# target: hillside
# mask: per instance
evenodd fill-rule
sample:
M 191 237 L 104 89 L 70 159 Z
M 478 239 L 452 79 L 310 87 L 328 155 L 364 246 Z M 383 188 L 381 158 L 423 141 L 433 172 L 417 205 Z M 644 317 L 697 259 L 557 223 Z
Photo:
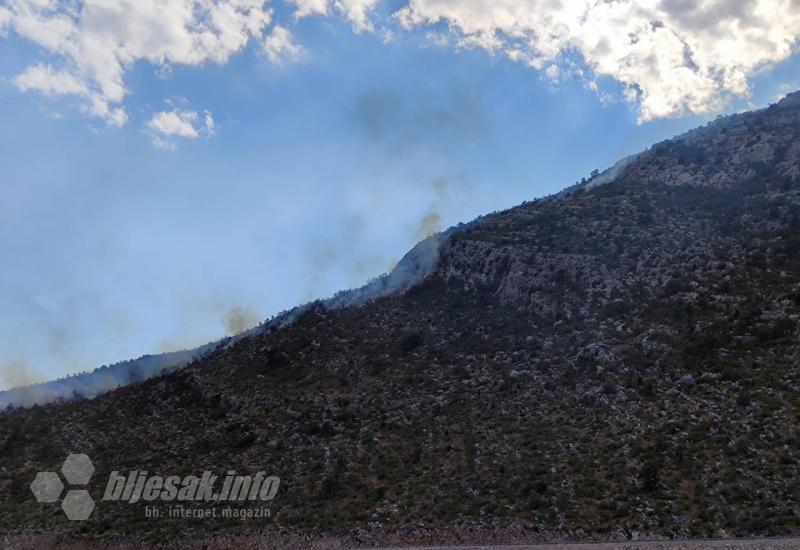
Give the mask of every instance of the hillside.
M 68 401 L 90 399 L 121 387 L 137 383 L 179 369 L 216 351 L 222 351 L 244 338 L 279 329 L 289 324 L 311 308 L 320 306 L 330 310 L 358 306 L 381 297 L 403 292 L 430 274 L 435 267 L 441 242 L 454 233 L 465 229 L 480 222 L 480 218 L 468 224 L 461 224 L 446 231 L 429 237 L 415 245 L 397 264 L 390 272 L 375 278 L 358 288 L 341 291 L 329 298 L 306 303 L 282 312 L 256 326 L 191 349 L 144 356 L 135 359 L 102 366 L 93 370 L 54 380 L 0 391 L 0 411 Z
M 413 528 L 490 531 L 500 529 L 573 537 L 771 535 L 800 533 L 800 347 L 800 93 L 768 109 L 727 117 L 649 149 L 622 166 L 606 184 L 586 186 L 498 213 L 442 237 L 436 260 L 421 282 L 359 305 L 332 309 L 320 303 L 303 309 L 292 322 L 251 334 L 174 372 L 94 398 L 0 414 L 0 531 L 58 531 L 88 538 L 126 536 L 162 539 L 211 533 L 283 529 L 310 533 L 395 532 Z M 38 471 L 55 469 L 70 451 L 89 454 L 97 469 L 89 492 L 99 501 L 110 471 L 141 469 L 165 474 L 263 470 L 282 478 L 270 519 L 147 519 L 142 504 L 100 502 L 89 521 L 69 523 L 55 504 L 37 504 L 28 487 Z

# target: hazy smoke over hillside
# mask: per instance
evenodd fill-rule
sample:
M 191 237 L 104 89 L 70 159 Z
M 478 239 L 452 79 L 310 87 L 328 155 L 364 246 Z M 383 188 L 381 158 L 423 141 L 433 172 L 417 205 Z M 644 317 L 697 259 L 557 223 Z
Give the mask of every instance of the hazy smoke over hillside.
M 24 361 L 14 361 L 0 366 L 0 382 L 6 387 L 16 387 L 27 386 L 39 382 L 38 378 L 28 367 Z
M 417 237 L 420 239 L 424 239 L 440 231 L 441 229 L 441 215 L 437 212 L 432 211 L 427 213 L 423 218 L 417 231 Z
M 357 100 L 353 110 L 353 119 L 370 141 L 379 141 L 395 149 L 406 148 L 422 140 L 430 140 L 438 136 L 444 136 L 450 139 L 472 139 L 486 132 L 489 125 L 484 109 L 482 97 L 476 91 L 454 82 L 444 92 L 422 91 L 414 93 L 404 90 L 402 94 L 392 90 L 375 90 L 361 95 Z
M 185 365 L 214 349 L 219 343 L 210 343 L 195 349 L 148 356 L 98 368 L 93 371 L 74 375 L 53 381 L 38 383 L 24 364 L 20 362 L 16 362 L 3 368 L 3 382 L 17 387 L 0 393 L 0 410 L 12 406 L 21 406 L 25 407 L 73 398 L 91 398 L 121 386 L 141 381 Z
M 23 362 L 15 362 L 2 370 L 7 385 L 19 386 L 0 393 L 0 410 L 12 406 L 29 406 L 76 398 L 91 398 L 119 387 L 148 379 L 184 366 L 196 359 L 249 335 L 258 330 L 274 330 L 289 324 L 315 304 L 331 309 L 356 305 L 406 289 L 423 278 L 432 271 L 438 259 L 439 245 L 446 234 L 436 234 L 417 244 L 394 268 L 389 274 L 380 277 L 359 288 L 341 292 L 326 300 L 305 304 L 278 315 L 263 325 L 257 326 L 261 319 L 255 312 L 243 307 L 235 307 L 228 310 L 222 319 L 228 333 L 233 336 L 194 349 L 147 356 L 49 382 L 37 383 Z
M 263 320 L 257 313 L 247 308 L 237 306 L 229 310 L 224 317 L 224 324 L 229 335 L 235 335 L 240 333 L 255 326 Z
M 451 203 L 469 192 L 469 189 L 463 179 L 456 177 L 441 177 L 434 180 L 431 185 L 434 195 L 433 201 L 429 209 L 423 216 L 416 230 L 416 236 L 419 241 L 423 240 L 442 231 L 442 212 L 446 210 Z

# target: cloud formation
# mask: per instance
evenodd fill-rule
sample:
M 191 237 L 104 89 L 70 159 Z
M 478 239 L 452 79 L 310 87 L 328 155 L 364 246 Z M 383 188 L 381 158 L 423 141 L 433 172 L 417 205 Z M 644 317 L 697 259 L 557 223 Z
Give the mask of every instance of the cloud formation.
M 295 19 L 316 15 L 327 16 L 337 12 L 345 17 L 352 25 L 356 32 L 373 31 L 374 27 L 370 19 L 370 13 L 378 6 L 379 0 L 287 0 L 296 7 L 294 14 Z
M 748 79 L 758 69 L 785 59 L 795 51 L 800 30 L 800 2 L 793 0 L 620 0 L 611 1 L 577 0 L 412 0 L 394 15 L 402 26 L 409 29 L 445 23 L 458 47 L 479 47 L 528 64 L 551 78 L 559 78 L 566 70 L 588 80 L 590 87 L 596 88 L 596 76 L 611 77 L 622 84 L 626 99 L 639 104 L 640 121 L 692 113 L 703 114 L 719 110 L 730 96 L 747 96 L 750 92 Z M 586 64 L 575 64 L 574 53 Z
M 78 78 L 66 71 L 54 69 L 51 65 L 37 64 L 28 67 L 19 75 L 13 79 L 14 84 L 22 91 L 34 90 L 49 96 L 71 95 L 88 96 L 89 91 L 85 84 Z
M 357 32 L 424 29 L 436 44 L 453 44 L 458 48 L 481 48 L 531 66 L 552 82 L 577 77 L 604 97 L 597 80 L 608 77 L 621 83 L 624 99 L 638 105 L 640 121 L 691 114 L 707 114 L 720 110 L 732 98 L 750 95 L 750 78 L 758 71 L 784 60 L 797 51 L 800 34 L 800 0 L 410 0 L 390 5 L 395 11 L 387 17 L 378 0 L 285 0 L 294 7 L 294 19 L 315 16 L 343 16 Z M 197 66 L 210 62 L 222 64 L 254 39 L 273 62 L 296 59 L 304 52 L 285 25 L 272 25 L 272 11 L 265 0 L 6 0 L 0 8 L 0 34 L 8 30 L 36 44 L 48 54 L 48 64 L 34 63 L 11 80 L 19 89 L 54 96 L 74 96 L 83 100 L 86 111 L 113 126 L 123 126 L 129 118 L 122 104 L 126 95 L 125 72 L 141 60 L 157 66 L 164 75 L 172 64 Z
M 264 41 L 263 45 L 264 51 L 270 60 L 276 64 L 280 64 L 285 60 L 298 60 L 303 54 L 305 49 L 295 43 L 291 32 L 286 28 L 277 24 L 270 34 Z
M 13 80 L 19 89 L 53 95 L 72 95 L 84 98 L 87 112 L 114 126 L 124 126 L 128 117 L 121 104 L 127 93 L 124 78 L 125 72 L 138 61 L 146 61 L 159 66 L 177 64 L 197 66 L 209 62 L 225 64 L 230 56 L 244 48 L 251 38 L 260 37 L 271 21 L 271 12 L 264 0 L 7 0 L 5 7 L 0 7 L 0 32 L 8 28 L 18 35 L 34 43 L 59 60 L 59 67 L 34 64 Z
M 202 135 L 208 136 L 213 135 L 215 125 L 213 117 L 210 112 L 205 112 L 202 119 L 196 111 L 174 109 L 170 111 L 162 111 L 155 114 L 147 124 L 147 129 L 153 140 L 153 144 L 158 148 L 166 150 L 173 150 L 175 146 L 174 138 L 196 139 Z

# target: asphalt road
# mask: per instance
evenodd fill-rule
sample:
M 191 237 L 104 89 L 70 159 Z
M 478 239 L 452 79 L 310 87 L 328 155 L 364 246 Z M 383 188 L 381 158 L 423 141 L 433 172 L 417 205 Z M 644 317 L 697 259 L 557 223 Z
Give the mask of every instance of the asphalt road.
M 656 541 L 600 543 L 566 543 L 523 545 L 483 545 L 449 546 L 395 547 L 375 548 L 370 550 L 707 550 L 769 550 L 778 549 L 782 550 L 795 549 L 800 549 L 800 538 L 770 538 L 768 539 L 691 540 L 683 541 Z

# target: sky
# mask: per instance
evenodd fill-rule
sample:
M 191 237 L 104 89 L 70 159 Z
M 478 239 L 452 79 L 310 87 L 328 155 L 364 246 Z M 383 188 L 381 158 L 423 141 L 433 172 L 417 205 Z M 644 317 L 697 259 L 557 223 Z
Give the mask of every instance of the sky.
M 360 285 L 391 268 L 417 241 L 437 230 L 556 191 L 628 155 L 724 114 L 765 106 L 800 86 L 797 39 L 800 34 L 800 3 L 795 0 L 720 1 L 396 0 L 0 0 L 0 388 L 63 376 L 146 354 L 195 346 L 248 327 L 294 305 Z

